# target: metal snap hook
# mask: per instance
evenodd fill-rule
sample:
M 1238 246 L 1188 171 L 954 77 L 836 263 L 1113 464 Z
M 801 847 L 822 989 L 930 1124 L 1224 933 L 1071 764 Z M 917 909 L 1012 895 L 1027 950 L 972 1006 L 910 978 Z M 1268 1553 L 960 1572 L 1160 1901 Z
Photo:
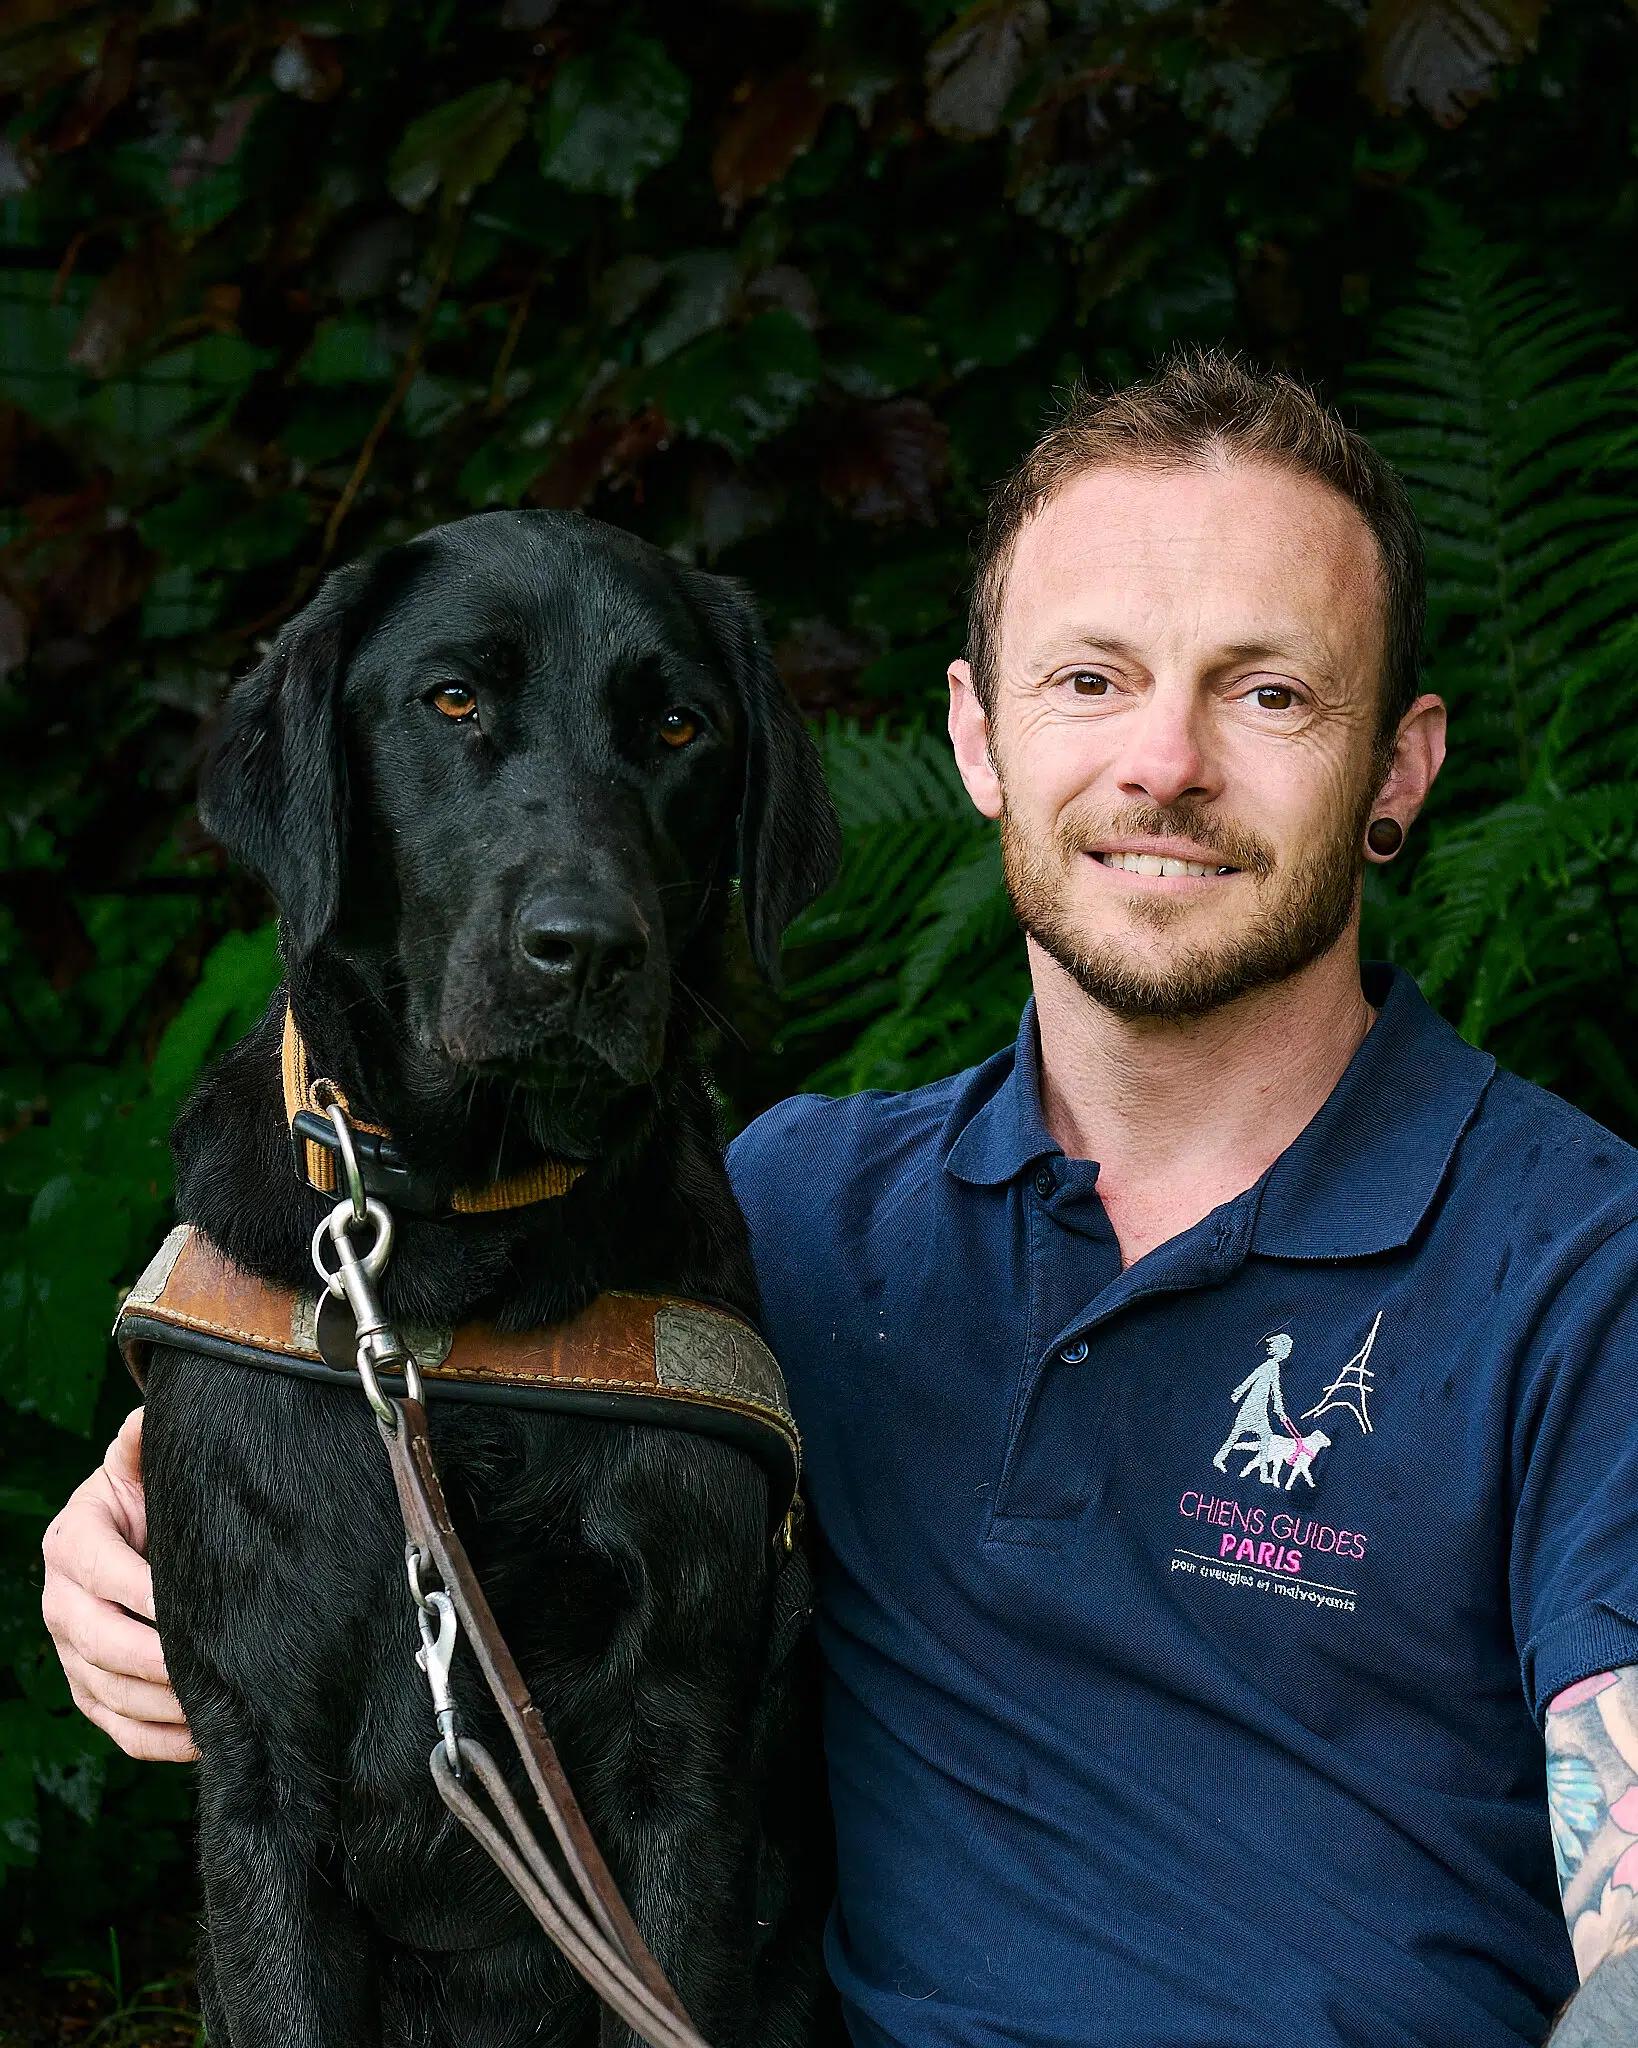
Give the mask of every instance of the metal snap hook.
M 329 1292 L 338 1299 L 347 1298 L 343 1276 L 350 1265 L 361 1266 L 372 1280 L 380 1277 L 390 1258 L 395 1232 L 390 1212 L 374 1198 L 366 1198 L 364 1219 L 374 1223 L 376 1235 L 368 1251 L 361 1258 L 351 1241 L 350 1233 L 356 1222 L 351 1198 L 338 1203 L 313 1234 L 312 1254 L 315 1267 Z M 338 1264 L 332 1269 L 322 1257 L 322 1245 L 327 1238 L 336 1246 Z
M 447 1591 L 433 1591 L 420 1606 L 416 1616 L 422 1644 L 414 1659 L 427 1677 L 436 1722 L 450 1762 L 458 1769 L 458 1752 L 455 1726 L 456 1708 L 451 1683 L 451 1667 L 459 1629 L 453 1603 Z

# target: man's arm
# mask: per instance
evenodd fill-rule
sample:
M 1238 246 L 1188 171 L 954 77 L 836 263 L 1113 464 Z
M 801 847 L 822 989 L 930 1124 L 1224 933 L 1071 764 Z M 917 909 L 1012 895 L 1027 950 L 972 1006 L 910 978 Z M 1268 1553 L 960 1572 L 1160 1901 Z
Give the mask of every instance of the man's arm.
M 1553 2048 L 1611 2048 L 1638 2040 L 1638 1666 L 1628 1666 L 1581 1681 L 1558 1694 L 1549 1706 L 1545 1728 L 1550 1822 L 1564 1909 L 1582 1985 L 1552 2036 Z
M 99 1468 L 80 1486 L 48 1529 L 43 1546 L 46 1568 L 42 1610 L 79 1709 L 134 1758 L 185 1762 L 197 1755 L 182 1712 L 170 1685 L 153 1617 L 152 1579 L 145 1560 L 146 1522 L 140 1471 L 141 1409 L 129 1415 Z

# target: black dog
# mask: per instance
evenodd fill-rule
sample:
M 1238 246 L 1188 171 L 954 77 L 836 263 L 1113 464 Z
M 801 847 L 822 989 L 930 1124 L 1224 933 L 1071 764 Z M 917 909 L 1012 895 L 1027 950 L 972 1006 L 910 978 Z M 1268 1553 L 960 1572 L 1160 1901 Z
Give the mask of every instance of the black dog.
M 743 1223 L 727 1184 L 700 1048 L 725 973 L 735 872 L 752 956 L 772 976 L 783 926 L 832 875 L 837 831 L 814 751 L 737 589 L 579 516 L 493 513 L 455 523 L 332 578 L 230 699 L 203 790 L 209 828 L 278 898 L 291 1008 L 314 1062 L 439 1191 L 496 1180 L 550 1157 L 585 1167 L 569 1194 L 525 1208 L 400 1224 L 384 1290 L 388 1311 L 411 1326 L 485 1319 L 514 1330 L 563 1320 L 612 1288 L 706 1297 L 754 1315 L 757 1296 Z M 151 1370 L 144 1453 L 157 1610 L 171 1675 L 201 1749 L 202 1999 L 212 2048 L 361 2048 L 361 2044 L 593 2043 L 599 2008 L 439 1803 L 426 1771 L 431 1731 L 404 1582 L 402 1532 L 376 1427 L 359 1393 L 170 1351 Z M 765 1476 L 739 1448 L 671 1430 L 449 1401 L 433 1409 L 433 1443 L 462 1535 L 637 1925 L 708 2041 L 785 2048 L 831 2026 L 817 1946 L 832 1882 L 812 1683 L 801 1658 L 768 1673 L 775 1568 Z M 179 1210 L 233 1260 L 264 1279 L 313 1292 L 309 1238 L 333 1202 L 294 1177 L 280 1083 L 281 995 L 265 1022 L 209 1074 L 178 1121 Z M 456 1666 L 463 1723 L 501 1757 L 506 1743 L 468 1660 Z

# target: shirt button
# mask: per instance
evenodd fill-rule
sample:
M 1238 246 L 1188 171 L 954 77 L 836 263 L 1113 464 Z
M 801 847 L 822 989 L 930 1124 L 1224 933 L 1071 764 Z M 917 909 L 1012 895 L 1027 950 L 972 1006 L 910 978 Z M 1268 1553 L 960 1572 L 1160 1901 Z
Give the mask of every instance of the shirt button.
M 1057 1178 L 1050 1168 L 1042 1166 L 1035 1175 L 1033 1184 L 1036 1194 L 1043 1200 L 1048 1199 L 1057 1189 Z
M 1059 1356 L 1062 1362 L 1068 1365 L 1077 1365 L 1084 1362 L 1089 1355 L 1089 1343 L 1085 1340 L 1079 1340 L 1061 1349 Z

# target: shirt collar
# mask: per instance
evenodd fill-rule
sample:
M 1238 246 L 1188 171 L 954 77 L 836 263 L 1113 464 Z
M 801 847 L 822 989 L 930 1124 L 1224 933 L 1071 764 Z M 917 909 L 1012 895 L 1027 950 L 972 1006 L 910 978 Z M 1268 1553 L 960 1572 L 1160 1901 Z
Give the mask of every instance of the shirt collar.
M 1015 1045 L 981 1066 L 973 1077 L 982 1099 L 975 1111 L 971 1107 L 973 1093 L 964 1090 L 948 1127 L 955 1137 L 944 1161 L 953 1176 L 976 1185 L 999 1185 L 1016 1178 L 1042 1157 L 1058 1155 L 1061 1149 L 1045 1125 L 1040 1102 L 1039 1048 L 1034 997 L 1025 1004 Z
M 1379 1016 L 1321 1110 L 1245 1197 L 1256 1215 L 1250 1249 L 1265 1256 L 1296 1259 L 1360 1257 L 1397 1248 L 1411 1240 L 1437 1193 L 1462 1133 L 1472 1118 L 1496 1065 L 1434 1012 L 1405 970 L 1372 964 L 1363 969 L 1364 990 Z M 1040 1103 L 1038 1037 L 1033 999 L 1023 1012 L 1016 1046 L 979 1069 L 953 1115 L 946 1169 L 957 1178 L 975 1185 L 1001 1185 L 1060 1150 L 1044 1123 Z

